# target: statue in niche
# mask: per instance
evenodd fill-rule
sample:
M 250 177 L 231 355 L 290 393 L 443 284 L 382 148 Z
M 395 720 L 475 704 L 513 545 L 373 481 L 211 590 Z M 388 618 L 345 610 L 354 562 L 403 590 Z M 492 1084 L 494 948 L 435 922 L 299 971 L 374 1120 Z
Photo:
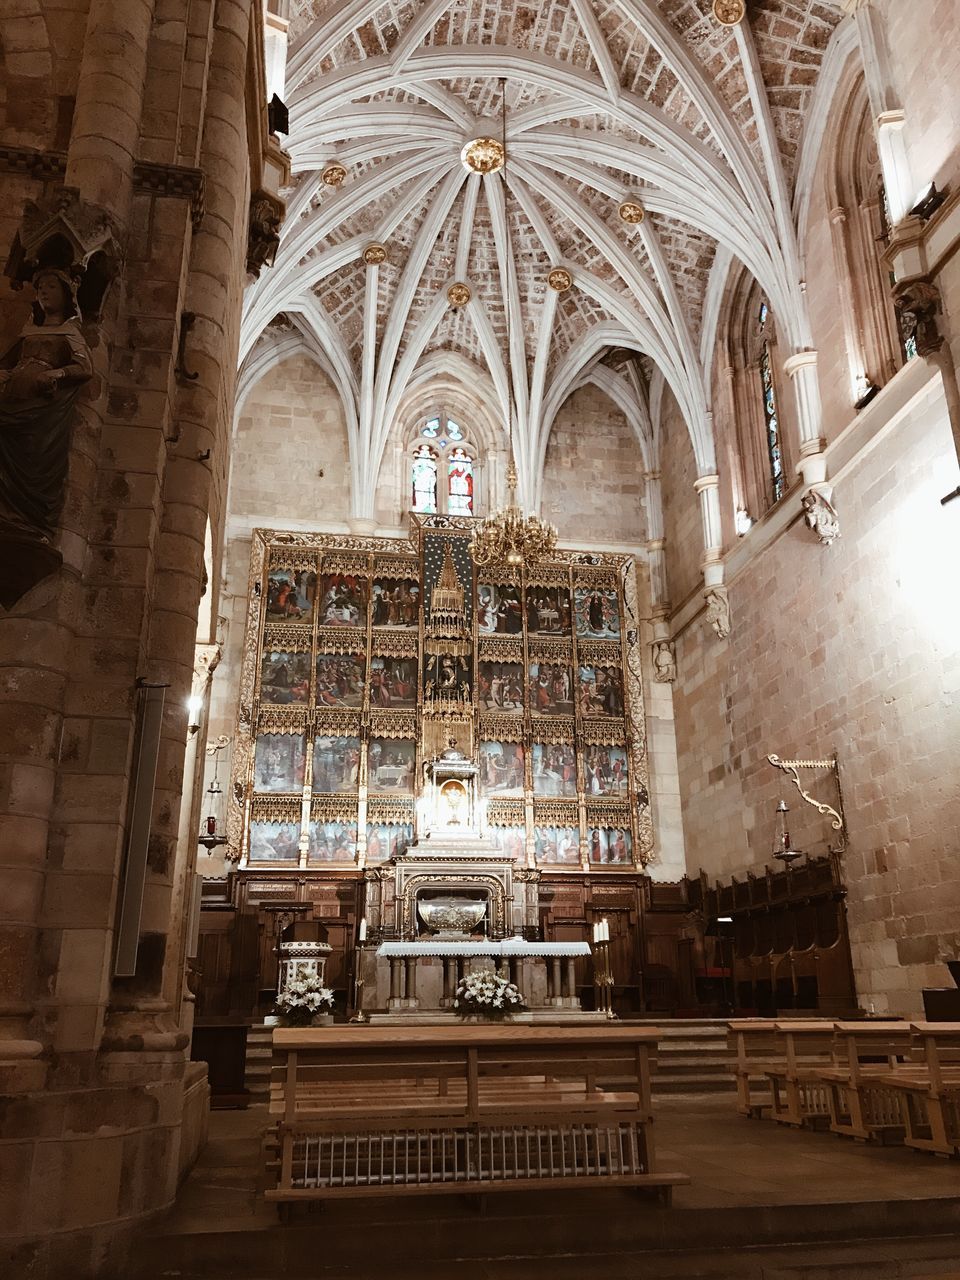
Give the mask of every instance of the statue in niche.
M 91 354 L 77 324 L 79 317 L 75 281 L 69 270 L 44 265 L 31 277 L 36 294 L 32 318 L 24 327 L 15 343 L 0 359 L 0 534 L 5 542 L 17 544 L 19 563 L 0 600 L 8 608 L 27 588 L 58 566 L 61 559 L 50 543 L 64 500 L 73 410 L 81 387 L 92 375 Z
M 668 639 L 655 642 L 653 656 L 655 681 L 662 683 L 673 683 L 677 677 L 677 669 L 673 645 Z

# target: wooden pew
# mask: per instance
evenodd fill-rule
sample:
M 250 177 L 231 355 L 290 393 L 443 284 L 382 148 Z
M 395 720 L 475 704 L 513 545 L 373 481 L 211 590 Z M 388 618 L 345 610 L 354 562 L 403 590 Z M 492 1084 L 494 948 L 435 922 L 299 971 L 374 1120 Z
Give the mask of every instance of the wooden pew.
M 891 1090 L 901 1098 L 901 1114 L 905 1129 L 904 1142 L 909 1146 L 947 1157 L 960 1154 L 960 1023 L 922 1022 L 910 1024 L 916 1047 L 920 1052 L 919 1060 L 898 1066 L 879 1077 L 878 1084 Z
M 904 1136 L 902 1097 L 882 1079 L 903 1064 L 915 1063 L 916 1057 L 913 1033 L 909 1022 L 839 1022 L 835 1024 L 834 1065 L 820 1069 L 817 1074 L 826 1086 L 831 1132 L 863 1140 L 876 1135 L 884 1139 Z
M 763 1018 L 729 1020 L 727 1037 L 728 1045 L 736 1054 L 734 1069 L 737 1089 L 737 1111 L 751 1118 L 762 1118 L 764 1111 L 772 1106 L 768 1070 L 777 1067 L 782 1062 L 782 1049 L 778 1041 L 772 1020 Z M 757 1089 L 763 1090 L 761 1096 L 757 1096 Z
M 796 1127 L 825 1125 L 829 1114 L 826 1090 L 818 1074 L 820 1069 L 833 1061 L 834 1022 L 822 1019 L 795 1019 L 791 1020 L 776 1020 L 773 1024 L 780 1060 L 767 1071 L 772 1091 L 773 1117 L 780 1123 Z
M 656 1170 L 651 1122 L 650 1053 L 659 1033 L 651 1028 L 451 1025 L 440 1027 L 350 1027 L 277 1029 L 273 1049 L 283 1061 L 273 1082 L 271 1108 L 278 1115 L 279 1179 L 266 1196 L 282 1206 L 295 1201 L 343 1196 L 512 1190 L 550 1185 L 651 1187 L 668 1204 L 672 1186 L 689 1180 L 684 1175 Z

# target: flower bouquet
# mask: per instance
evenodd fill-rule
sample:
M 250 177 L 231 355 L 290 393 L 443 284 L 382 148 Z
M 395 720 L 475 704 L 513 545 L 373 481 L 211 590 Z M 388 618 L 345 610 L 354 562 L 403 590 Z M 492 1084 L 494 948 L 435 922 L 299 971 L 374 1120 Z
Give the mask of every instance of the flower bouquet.
M 314 1015 L 332 1013 L 334 1008 L 334 992 L 325 986 L 315 977 L 311 976 L 294 982 L 279 993 L 274 1010 L 287 1026 L 303 1026 L 310 1025 Z
M 482 969 L 469 974 L 460 981 L 456 990 L 453 1006 L 460 1018 L 474 1017 L 494 1021 L 501 1020 L 509 1015 L 524 1011 L 525 1007 L 521 993 L 517 986 L 491 969 Z

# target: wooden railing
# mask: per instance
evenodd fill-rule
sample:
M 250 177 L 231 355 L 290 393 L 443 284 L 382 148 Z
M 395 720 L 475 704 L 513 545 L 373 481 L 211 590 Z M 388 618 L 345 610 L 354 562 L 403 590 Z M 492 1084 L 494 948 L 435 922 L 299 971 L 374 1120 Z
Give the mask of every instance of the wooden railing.
M 266 1197 L 281 1204 L 343 1196 L 512 1190 L 558 1185 L 651 1187 L 668 1204 L 672 1186 L 689 1180 L 682 1174 L 657 1171 L 651 1124 L 650 1072 L 658 1035 L 655 1029 L 459 1025 L 440 1027 L 342 1027 L 276 1030 L 274 1052 L 283 1061 L 274 1070 L 270 1108 L 278 1117 L 279 1178 Z

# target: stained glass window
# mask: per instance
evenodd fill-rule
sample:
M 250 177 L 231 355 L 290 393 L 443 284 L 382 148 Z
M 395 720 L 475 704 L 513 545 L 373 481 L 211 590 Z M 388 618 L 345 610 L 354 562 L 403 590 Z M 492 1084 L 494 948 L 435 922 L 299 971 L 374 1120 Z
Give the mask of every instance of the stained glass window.
M 769 346 L 765 340 L 762 345 L 759 364 L 762 388 L 767 447 L 774 502 L 778 501 L 783 495 L 785 487 L 778 415 Z
M 421 431 L 421 435 L 429 439 L 436 438 L 440 431 L 441 422 L 438 416 L 427 420 Z
M 447 456 L 448 484 L 448 492 L 447 513 L 453 515 L 473 515 L 473 458 L 462 448 L 457 447 L 452 449 Z
M 457 423 L 452 420 L 448 419 L 446 424 L 447 428 L 447 433 L 450 439 L 454 441 L 462 441 L 464 437 L 462 429 Z
M 437 514 L 438 480 L 438 470 L 436 454 L 428 445 L 422 444 L 415 450 L 412 468 L 412 509 L 416 512 L 428 514 Z

